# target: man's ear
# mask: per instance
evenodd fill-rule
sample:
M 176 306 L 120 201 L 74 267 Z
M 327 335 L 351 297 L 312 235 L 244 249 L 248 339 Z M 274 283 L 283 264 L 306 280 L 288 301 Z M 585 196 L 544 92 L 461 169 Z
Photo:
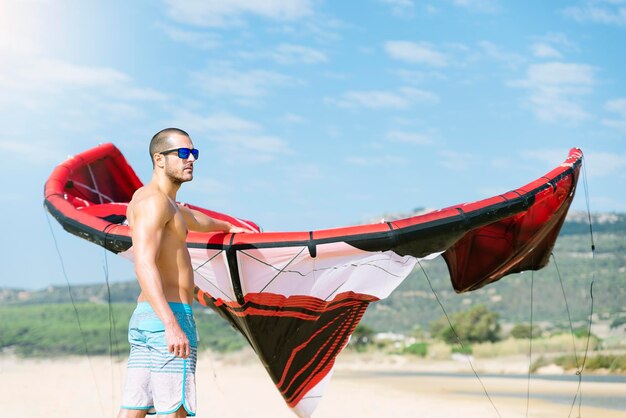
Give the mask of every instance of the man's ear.
M 164 155 L 159 153 L 155 153 L 154 155 L 153 153 L 153 159 L 155 167 L 158 167 L 163 168 L 164 166 L 164 160 L 165 156 Z

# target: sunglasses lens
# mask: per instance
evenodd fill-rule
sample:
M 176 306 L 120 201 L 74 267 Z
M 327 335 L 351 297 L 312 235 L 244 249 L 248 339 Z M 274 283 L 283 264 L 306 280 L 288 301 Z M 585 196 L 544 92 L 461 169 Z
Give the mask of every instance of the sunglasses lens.
M 178 157 L 182 159 L 186 159 L 188 158 L 190 154 L 190 150 L 186 148 L 179 148 L 178 151 Z
M 199 150 L 197 149 L 193 149 L 191 150 L 190 150 L 195 159 L 197 160 L 199 156 Z

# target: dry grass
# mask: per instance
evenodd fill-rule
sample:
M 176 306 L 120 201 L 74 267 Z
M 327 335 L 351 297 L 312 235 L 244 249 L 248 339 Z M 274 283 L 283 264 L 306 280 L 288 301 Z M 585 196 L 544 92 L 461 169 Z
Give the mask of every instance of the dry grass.
M 532 354 L 555 354 L 574 353 L 573 343 L 577 351 L 582 354 L 586 346 L 586 338 L 576 337 L 573 340 L 571 335 L 562 334 L 549 337 L 532 339 Z M 528 339 L 518 339 L 508 338 L 508 339 L 492 343 L 488 342 L 472 345 L 472 354 L 478 358 L 490 358 L 502 356 L 519 355 L 528 354 L 530 349 L 530 343 Z M 598 340 L 592 337 L 589 343 L 589 350 L 592 351 L 598 347 Z

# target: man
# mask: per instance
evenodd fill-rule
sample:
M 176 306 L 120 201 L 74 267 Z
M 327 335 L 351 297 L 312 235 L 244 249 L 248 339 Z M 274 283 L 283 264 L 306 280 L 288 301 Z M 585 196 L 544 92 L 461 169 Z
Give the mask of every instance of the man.
M 153 175 L 150 183 L 137 190 L 128 206 L 127 216 L 132 235 L 135 270 L 141 289 L 137 307 L 129 323 L 129 339 L 131 349 L 119 418 L 145 417 L 148 412 L 170 417 L 195 416 L 195 373 L 197 338 L 191 307 L 194 287 L 191 259 L 186 246 L 186 237 L 188 230 L 199 231 L 251 232 L 205 215 L 176 203 L 176 194 L 182 183 L 193 180 L 193 167 L 199 156 L 199 151 L 195 148 L 189 135 L 180 129 L 168 128 L 156 133 L 150 143 L 149 149 L 153 164 Z

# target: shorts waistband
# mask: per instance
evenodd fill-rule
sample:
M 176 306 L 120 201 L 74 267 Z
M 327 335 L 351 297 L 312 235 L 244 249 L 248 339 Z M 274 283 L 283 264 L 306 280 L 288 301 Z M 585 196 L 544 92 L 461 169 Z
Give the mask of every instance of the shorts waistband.
M 192 309 L 190 305 L 185 303 L 177 302 L 168 302 L 168 306 L 169 305 L 173 312 L 180 313 L 192 314 Z M 137 304 L 135 311 L 139 313 L 146 312 L 154 312 L 153 308 L 149 303 L 144 301 Z

